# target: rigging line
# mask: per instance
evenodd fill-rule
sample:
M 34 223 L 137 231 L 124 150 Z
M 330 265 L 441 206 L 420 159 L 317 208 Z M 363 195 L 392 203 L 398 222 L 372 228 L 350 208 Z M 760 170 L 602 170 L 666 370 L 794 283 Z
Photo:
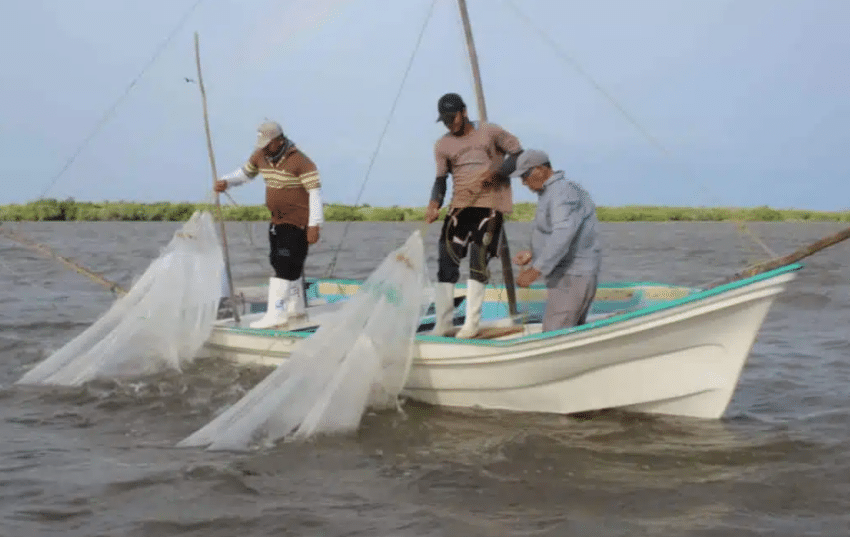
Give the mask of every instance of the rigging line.
M 54 176 L 49 184 L 42 193 L 40 198 L 44 198 L 53 187 L 61 176 L 68 170 L 89 143 L 98 133 L 103 126 L 111 119 L 118 107 L 157 59 L 168 45 L 182 28 L 185 23 L 196 8 L 203 0 L 197 0 L 187 11 L 182 17 L 174 29 L 167 37 L 157 48 L 152 56 L 135 78 L 130 82 L 123 93 L 102 116 L 88 135 L 68 159 L 60 171 Z
M 424 34 L 432 15 L 436 0 L 432 0 L 429 7 L 427 14 L 416 41 L 414 49 L 410 57 L 400 85 L 390 110 L 389 114 L 379 138 L 377 146 L 372 155 L 364 178 L 354 203 L 355 208 L 359 202 L 364 190 L 377 156 L 381 148 L 384 139 L 403 90 L 417 53 L 421 44 Z M 342 247 L 344 238 L 352 221 L 348 221 L 345 226 L 338 245 L 334 253 L 324 277 L 329 278 L 332 276 L 337 260 L 338 255 Z
M 619 111 L 627 121 L 652 143 L 658 149 L 675 162 L 672 155 L 660 141 L 656 138 L 633 117 L 629 114 L 627 110 L 599 83 L 571 56 L 566 53 L 541 28 L 534 24 L 528 16 L 521 12 L 511 0 L 504 0 L 504 3 L 508 5 L 524 22 L 528 26 L 537 33 L 540 38 L 549 45 L 560 58 L 568 63 L 583 77 Z
M 252 249 L 254 254 L 256 254 L 256 250 L 257 246 L 254 240 L 252 228 L 253 221 L 237 220 L 233 223 L 244 225 L 245 234 Z M 211 207 L 214 205 L 214 193 L 209 190 L 203 202 Z M 234 207 L 238 208 L 243 207 L 226 191 L 221 193 L 227 198 Z M 251 259 L 259 265 L 264 272 L 269 267 L 255 255 L 252 254 Z
M 117 294 L 123 295 L 128 292 L 118 284 L 72 260 L 72 259 L 59 255 L 54 249 L 7 228 L 0 227 L 0 236 L 4 236 L 22 246 L 58 261 L 80 274 L 90 278 L 90 279 Z
M 529 27 L 555 52 L 557 56 L 568 63 L 619 111 L 626 120 L 652 144 L 677 166 L 695 185 L 708 193 L 708 188 L 701 182 L 697 180 L 687 167 L 677 160 L 667 148 L 632 116 L 628 112 L 616 99 L 579 64 L 577 60 L 563 51 L 552 38 L 539 27 L 510 0 L 503 0 L 519 17 Z M 737 221 L 739 228 L 749 236 L 772 257 L 776 256 L 771 249 L 753 233 L 743 221 Z
M 776 253 L 750 229 L 743 221 L 738 221 L 738 227 L 739 231 L 746 234 L 755 242 L 769 255 L 771 259 L 778 257 Z

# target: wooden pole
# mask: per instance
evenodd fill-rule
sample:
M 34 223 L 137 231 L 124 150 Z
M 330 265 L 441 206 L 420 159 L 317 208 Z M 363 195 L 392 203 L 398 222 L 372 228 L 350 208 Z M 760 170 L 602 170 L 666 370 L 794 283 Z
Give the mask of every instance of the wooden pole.
M 474 80 L 477 105 L 479 113 L 479 120 L 483 123 L 487 123 L 487 115 L 477 55 L 474 43 L 467 7 L 466 0 L 458 0 L 458 4 L 464 29 L 467 47 Z M 518 314 L 515 286 L 508 241 L 503 224 L 499 239 L 499 256 L 501 261 L 510 315 Z
M 468 52 L 474 80 L 477 105 L 479 113 L 479 120 L 482 122 L 487 122 L 487 115 L 477 55 L 472 33 L 471 25 L 468 14 L 466 0 L 458 0 L 459 7 L 463 24 Z
M 46 245 L 36 242 L 24 236 L 9 229 L 4 228 L 0 228 L 0 234 L 16 242 L 21 245 L 60 262 L 78 273 L 83 275 L 89 278 L 95 282 L 120 295 L 124 295 L 128 292 L 118 284 L 107 279 L 99 273 L 96 273 L 72 260 L 58 254 Z
M 850 227 L 849 227 L 837 233 L 823 238 L 813 243 L 799 249 L 788 255 L 770 260 L 753 266 L 727 278 L 708 284 L 707 290 L 715 287 L 760 274 L 798 261 L 824 249 L 850 238 Z
M 215 161 L 208 118 L 207 103 L 205 91 L 202 76 L 199 47 L 199 35 L 195 31 L 194 38 L 195 52 L 199 87 L 202 99 L 204 123 L 208 150 L 212 174 L 213 186 L 218 179 Z M 220 224 L 220 230 L 229 295 L 229 299 L 233 312 L 235 321 L 239 324 L 240 318 L 237 305 L 234 299 L 235 295 L 229 258 L 229 254 L 226 236 L 225 223 L 222 216 L 219 193 L 214 191 L 214 196 L 217 218 Z

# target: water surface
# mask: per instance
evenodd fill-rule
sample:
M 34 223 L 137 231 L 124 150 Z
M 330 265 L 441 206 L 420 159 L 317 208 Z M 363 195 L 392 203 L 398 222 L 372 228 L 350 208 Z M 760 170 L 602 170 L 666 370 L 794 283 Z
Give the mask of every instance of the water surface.
M 36 389 L 11 386 L 24 371 L 78 334 L 108 308 L 114 298 L 96 284 L 54 262 L 0 238 L 0 535 L 145 536 L 321 535 L 325 536 L 670 535 L 681 536 L 850 535 L 850 444 L 850 246 L 841 244 L 813 257 L 769 312 L 724 419 L 713 421 L 641 416 L 612 412 L 570 416 L 445 409 L 407 403 L 403 413 L 368 414 L 356 436 L 324 438 L 253 453 L 216 453 L 172 447 L 258 383 L 266 371 L 236 368 L 220 361 L 203 361 L 182 372 L 123 382 L 101 381 L 71 389 Z M 767 257 L 752 240 L 728 223 L 601 224 L 605 240 L 602 281 L 659 281 L 699 286 Z M 25 223 L 8 225 L 128 287 L 169 240 L 178 223 Z M 364 278 L 388 252 L 400 245 L 419 224 L 329 223 L 323 229 L 323 241 L 311 250 L 306 275 Z M 230 223 L 228 229 L 235 279 L 243 286 L 261 282 L 269 275 L 264 224 Z M 756 223 L 748 227 L 780 255 L 842 228 L 833 224 Z M 529 246 L 530 224 L 510 223 L 507 228 L 513 251 Z M 437 223 L 428 228 L 429 273 L 435 276 Z M 491 263 L 494 278 L 501 278 L 498 261 Z

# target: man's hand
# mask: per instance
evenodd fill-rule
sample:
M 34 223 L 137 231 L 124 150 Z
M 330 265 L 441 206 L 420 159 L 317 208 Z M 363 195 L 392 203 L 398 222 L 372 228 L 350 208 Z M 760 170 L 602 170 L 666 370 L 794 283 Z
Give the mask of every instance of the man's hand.
M 535 268 L 532 267 L 524 270 L 520 273 L 516 281 L 517 286 L 522 287 L 527 287 L 531 285 L 541 274 L 541 272 Z
M 307 229 L 307 240 L 308 244 L 315 244 L 320 240 L 320 235 L 319 226 L 309 226 Z
M 214 191 L 217 192 L 223 192 L 227 190 L 228 186 L 228 184 L 226 180 L 217 180 L 214 185 Z
M 517 253 L 513 259 L 514 264 L 521 266 L 523 266 L 527 264 L 531 261 L 532 257 L 532 253 L 528 250 L 524 250 Z
M 426 209 L 425 216 L 425 221 L 429 224 L 434 222 L 438 218 L 439 214 L 439 207 L 435 201 L 430 201 Z

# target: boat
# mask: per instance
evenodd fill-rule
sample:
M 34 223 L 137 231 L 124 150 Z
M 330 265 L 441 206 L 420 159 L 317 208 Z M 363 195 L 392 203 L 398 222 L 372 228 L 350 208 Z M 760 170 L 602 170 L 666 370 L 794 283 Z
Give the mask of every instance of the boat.
M 655 282 L 604 283 L 599 286 L 587 324 L 546 333 L 540 330 L 547 289 L 539 285 L 518 292 L 513 287 L 507 248 L 501 254 L 505 284 L 487 286 L 480 333 L 472 340 L 429 335 L 434 322 L 433 312 L 422 317 L 413 344 L 413 361 L 401 395 L 417 401 L 441 406 L 566 414 L 614 408 L 637 412 L 715 419 L 722 417 L 732 397 L 745 362 L 771 304 L 803 267 L 796 261 L 850 236 L 850 229 L 755 270 L 739 274 L 727 281 L 698 288 Z M 231 360 L 246 366 L 274 367 L 286 361 L 298 344 L 308 338 L 360 288 L 361 281 L 326 278 L 307 282 L 307 317 L 280 329 L 250 329 L 250 322 L 264 313 L 266 291 L 262 288 L 242 289 L 243 301 L 229 300 L 232 317 L 217 320 L 199 355 Z M 480 115 L 487 121 L 464 0 L 459 0 L 471 55 Z M 217 177 L 211 146 L 196 34 L 196 58 L 213 179 Z M 465 288 L 456 285 L 455 327 L 464 323 Z M 228 289 L 233 290 L 225 237 L 222 233 Z M 524 307 L 519 312 L 517 297 Z
M 742 370 L 769 308 L 802 267 L 797 260 L 850 237 L 850 228 L 758 271 L 741 275 L 720 284 L 697 288 L 657 282 L 606 282 L 599 285 L 587 324 L 550 332 L 540 331 L 547 290 L 541 284 L 519 292 L 522 311 L 517 310 L 517 291 L 513 288 L 507 248 L 501 252 L 505 285 L 487 285 L 480 332 L 473 340 L 429 335 L 434 323 L 433 312 L 422 317 L 413 344 L 413 360 L 401 395 L 423 403 L 452 407 L 566 414 L 614 408 L 634 412 L 714 419 L 722 417 L 734 393 Z M 230 301 L 231 317 L 217 320 L 200 354 L 248 366 L 275 367 L 285 362 L 300 343 L 313 335 L 326 317 L 334 315 L 361 287 L 361 281 L 327 278 L 307 282 L 307 317 L 282 329 L 250 329 L 250 322 L 264 313 L 266 291 L 260 287 L 242 289 L 243 301 Z M 459 0 L 470 53 L 480 120 L 487 121 L 484 102 L 464 0 Z M 217 178 L 211 142 L 196 33 L 195 49 L 213 181 Z M 119 286 L 67 259 L 48 252 L 53 257 L 115 291 Z M 462 284 L 456 287 L 455 327 L 464 323 L 465 292 Z M 224 228 L 221 224 L 227 283 L 232 295 L 233 287 Z M 30 245 L 43 252 L 43 245 Z
M 428 335 L 434 321 L 433 314 L 424 316 L 415 339 L 412 366 L 402 395 L 416 401 L 440 406 L 565 414 L 615 408 L 635 412 L 719 419 L 728 406 L 749 353 L 771 304 L 803 266 L 794 262 L 760 274 L 705 289 L 649 282 L 600 284 L 587 324 L 562 330 L 541 333 L 541 320 L 546 290 L 540 285 L 519 292 L 524 311 L 518 316 L 510 315 L 504 287 L 491 285 L 486 289 L 480 336 L 467 340 Z M 360 288 L 357 280 L 312 280 L 308 288 L 308 318 L 283 330 L 259 330 L 242 327 L 254 317 L 262 315 L 262 299 L 246 300 L 247 313 L 240 324 L 232 319 L 218 320 L 202 354 L 252 366 L 279 366 L 301 340 L 311 336 L 326 315 L 330 315 Z M 455 291 L 460 302 L 453 324 L 463 324 L 464 289 L 460 284 Z M 262 296 L 261 289 L 248 289 L 247 295 Z
M 606 283 L 599 285 L 587 324 L 551 332 L 541 332 L 547 290 L 541 284 L 519 292 L 524 311 L 519 312 L 506 239 L 500 255 L 505 285 L 487 285 L 480 332 L 473 340 L 429 335 L 434 323 L 433 311 L 422 318 L 414 339 L 412 364 L 402 395 L 416 401 L 441 406 L 566 414 L 614 408 L 635 412 L 715 419 L 722 417 L 732 397 L 747 358 L 771 304 L 803 267 L 796 262 L 816 249 L 778 259 L 702 288 L 650 282 Z M 323 279 L 311 281 L 307 289 L 308 317 L 281 330 L 257 330 L 243 327 L 265 308 L 264 289 L 245 289 L 244 320 L 219 319 L 204 347 L 203 354 L 253 366 L 276 366 L 284 362 L 293 350 L 359 289 L 360 281 Z M 483 92 L 465 0 L 458 0 L 473 75 L 480 121 L 487 121 Z M 462 284 L 455 289 L 455 327 L 463 323 L 465 290 Z

